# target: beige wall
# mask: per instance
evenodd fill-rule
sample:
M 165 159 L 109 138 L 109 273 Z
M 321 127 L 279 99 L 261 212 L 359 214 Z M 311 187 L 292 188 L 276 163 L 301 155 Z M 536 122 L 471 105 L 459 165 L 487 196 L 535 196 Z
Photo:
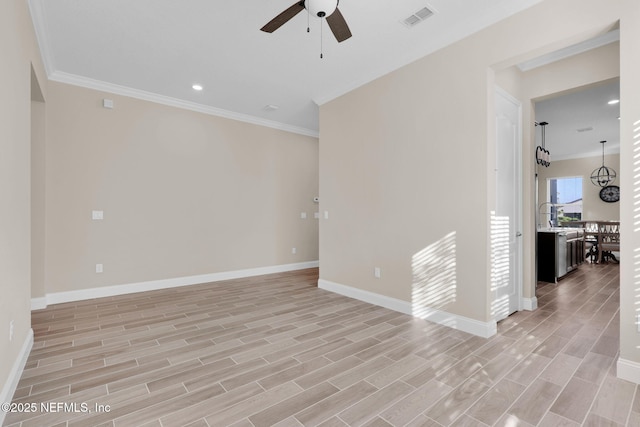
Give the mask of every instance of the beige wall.
M 45 103 L 40 101 L 31 101 L 31 208 L 31 298 L 40 298 L 45 296 L 45 262 L 46 256 L 45 252 L 46 206 L 45 202 L 46 192 L 46 178 L 45 174 L 46 168 L 46 118 L 45 114 L 46 108 Z
M 447 300 L 438 299 L 433 291 L 432 307 L 483 322 L 490 322 L 490 212 L 495 204 L 494 165 L 495 151 L 494 130 L 492 125 L 494 72 L 607 31 L 615 26 L 620 14 L 619 3 L 574 0 L 561 2 L 547 0 L 487 29 L 321 106 L 320 180 L 321 208 L 330 212 L 329 219 L 320 222 L 321 279 L 411 302 L 416 269 L 412 264 L 417 254 L 451 241 L 454 234 L 454 251 L 445 252 L 454 260 L 447 267 L 453 292 L 447 288 Z M 524 172 L 527 179 L 523 195 L 525 202 L 525 255 L 530 252 L 534 240 L 532 156 L 528 149 L 533 131 L 527 123 L 531 113 L 531 106 L 523 105 L 525 141 Z M 525 267 L 525 289 L 534 289 L 532 259 L 526 258 Z M 442 269 L 436 267 L 424 282 L 437 281 Z M 373 266 L 382 267 L 382 278 L 373 278 Z M 579 20 L 575 19 L 575 10 L 583 10 Z M 443 264 L 436 255 L 431 261 Z
M 0 229 L 0 386 L 3 392 L 9 392 L 10 375 L 13 369 L 17 369 L 21 350 L 30 337 L 30 283 L 31 279 L 30 194 L 30 179 L 31 62 L 40 81 L 46 83 L 36 43 L 26 2 L 21 0 L 7 0 L 0 2 L 0 151 Z M 9 341 L 9 323 L 14 320 L 14 339 Z M 42 88 L 46 96 L 46 87 Z M 4 415 L 0 413 L 0 422 Z
M 486 101 L 485 74 L 473 76 L 462 67 L 451 70 L 452 60 L 447 49 L 371 83 L 321 107 L 320 181 L 321 209 L 330 211 L 329 219 L 321 221 L 320 257 L 321 261 L 321 279 L 361 289 L 404 301 L 411 301 L 414 270 L 412 264 L 431 248 L 454 241 L 455 264 L 451 264 L 458 288 L 452 304 L 446 309 L 477 319 L 485 319 L 485 288 L 478 286 L 478 278 L 487 273 L 485 259 L 481 257 L 486 240 L 482 231 L 488 219 L 486 193 L 482 191 L 486 165 L 485 146 L 468 142 L 481 141 L 486 133 L 486 117 L 471 114 L 476 105 L 467 98 Z M 381 267 L 381 279 L 374 279 L 374 267 Z M 460 179 L 459 169 L 471 180 Z M 455 110 L 459 114 L 444 114 Z
M 312 198 L 318 195 L 318 139 L 64 84 L 50 82 L 47 104 L 47 179 L 46 292 L 51 293 L 303 262 L 318 260 L 318 222 L 312 215 L 318 209 Z M 92 210 L 104 210 L 104 221 L 91 220 Z M 115 109 L 102 108 L 102 98 L 113 99 Z M 104 272 L 99 274 L 94 271 L 97 263 L 103 264 Z M 307 219 L 301 219 L 301 212 L 307 212 Z
M 601 188 L 592 184 L 590 177 L 592 171 L 598 168 L 602 165 L 602 156 L 598 157 L 590 157 L 566 160 L 552 161 L 551 165 L 547 168 L 540 168 L 538 174 L 539 184 L 539 199 L 540 203 L 549 200 L 548 195 L 547 181 L 549 178 L 570 177 L 582 177 L 583 199 L 583 212 L 582 219 L 587 220 L 614 220 L 618 221 L 620 218 L 620 203 L 608 203 L 601 200 L 599 194 Z M 620 158 L 619 154 L 605 155 L 605 165 L 617 171 L 620 171 Z M 543 226 L 547 226 L 544 221 L 548 221 L 549 216 L 543 216 L 541 220 Z M 550 209 L 541 209 L 546 213 Z

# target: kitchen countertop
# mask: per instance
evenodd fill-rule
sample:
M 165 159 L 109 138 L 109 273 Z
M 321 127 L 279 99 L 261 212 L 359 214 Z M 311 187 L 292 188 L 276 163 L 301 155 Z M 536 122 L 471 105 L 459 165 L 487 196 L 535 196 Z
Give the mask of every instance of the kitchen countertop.
M 582 228 L 570 227 L 548 227 L 544 228 L 538 228 L 538 232 L 546 232 L 551 233 L 575 231 L 580 231 L 584 230 Z

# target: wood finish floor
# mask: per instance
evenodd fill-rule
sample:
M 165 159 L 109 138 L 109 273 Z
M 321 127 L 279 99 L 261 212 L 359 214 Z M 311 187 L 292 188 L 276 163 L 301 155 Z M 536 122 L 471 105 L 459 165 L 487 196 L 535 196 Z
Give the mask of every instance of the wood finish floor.
M 601 426 L 640 425 L 640 396 L 636 385 L 616 378 L 615 366 L 619 345 L 619 292 L 618 265 L 585 265 L 558 284 L 539 284 L 537 311 L 516 313 L 499 324 L 499 334 L 487 340 L 318 289 L 316 269 L 56 305 L 32 313 L 35 344 L 12 402 L 38 404 L 36 413 L 8 414 L 4 425 L 17 426 L 307 426 L 562 426 Z M 42 413 L 40 402 L 49 402 L 61 412 Z M 77 412 L 67 412 L 60 402 L 75 403 Z M 96 412 L 96 403 L 104 409 Z

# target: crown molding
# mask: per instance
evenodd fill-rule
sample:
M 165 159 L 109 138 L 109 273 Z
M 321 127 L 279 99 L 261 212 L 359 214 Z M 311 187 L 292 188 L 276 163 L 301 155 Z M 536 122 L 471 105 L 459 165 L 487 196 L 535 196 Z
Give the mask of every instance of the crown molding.
M 50 47 L 46 34 L 46 21 L 43 10 L 43 3 L 36 0 L 29 0 L 28 5 L 31 16 L 36 38 L 45 70 L 45 71 L 49 77 L 55 69 L 53 58 L 50 53 L 52 50 Z
M 55 71 L 48 75 L 50 80 L 100 91 L 147 101 L 206 114 L 266 127 L 302 135 L 318 138 L 320 133 L 314 130 L 290 125 L 245 114 L 235 112 L 153 93 L 85 77 L 59 71 Z
M 143 100 L 225 118 L 302 135 L 318 138 L 320 134 L 317 130 L 294 126 L 279 122 L 196 103 L 106 82 L 68 73 L 57 70 L 52 54 L 52 50 L 47 37 L 47 26 L 43 8 L 44 2 L 37 0 L 28 0 L 28 4 L 43 63 L 48 79 L 54 81 Z

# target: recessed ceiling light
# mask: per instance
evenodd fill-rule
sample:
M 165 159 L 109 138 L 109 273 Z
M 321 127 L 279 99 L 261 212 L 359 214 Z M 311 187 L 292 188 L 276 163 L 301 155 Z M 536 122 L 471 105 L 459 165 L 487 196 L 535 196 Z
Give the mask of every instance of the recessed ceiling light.
M 619 99 L 615 99 L 611 100 L 607 103 L 610 105 L 612 105 L 616 104 L 620 102 Z
M 194 84 L 193 83 L 192 88 L 197 91 L 201 91 L 203 90 L 203 86 L 199 84 Z

